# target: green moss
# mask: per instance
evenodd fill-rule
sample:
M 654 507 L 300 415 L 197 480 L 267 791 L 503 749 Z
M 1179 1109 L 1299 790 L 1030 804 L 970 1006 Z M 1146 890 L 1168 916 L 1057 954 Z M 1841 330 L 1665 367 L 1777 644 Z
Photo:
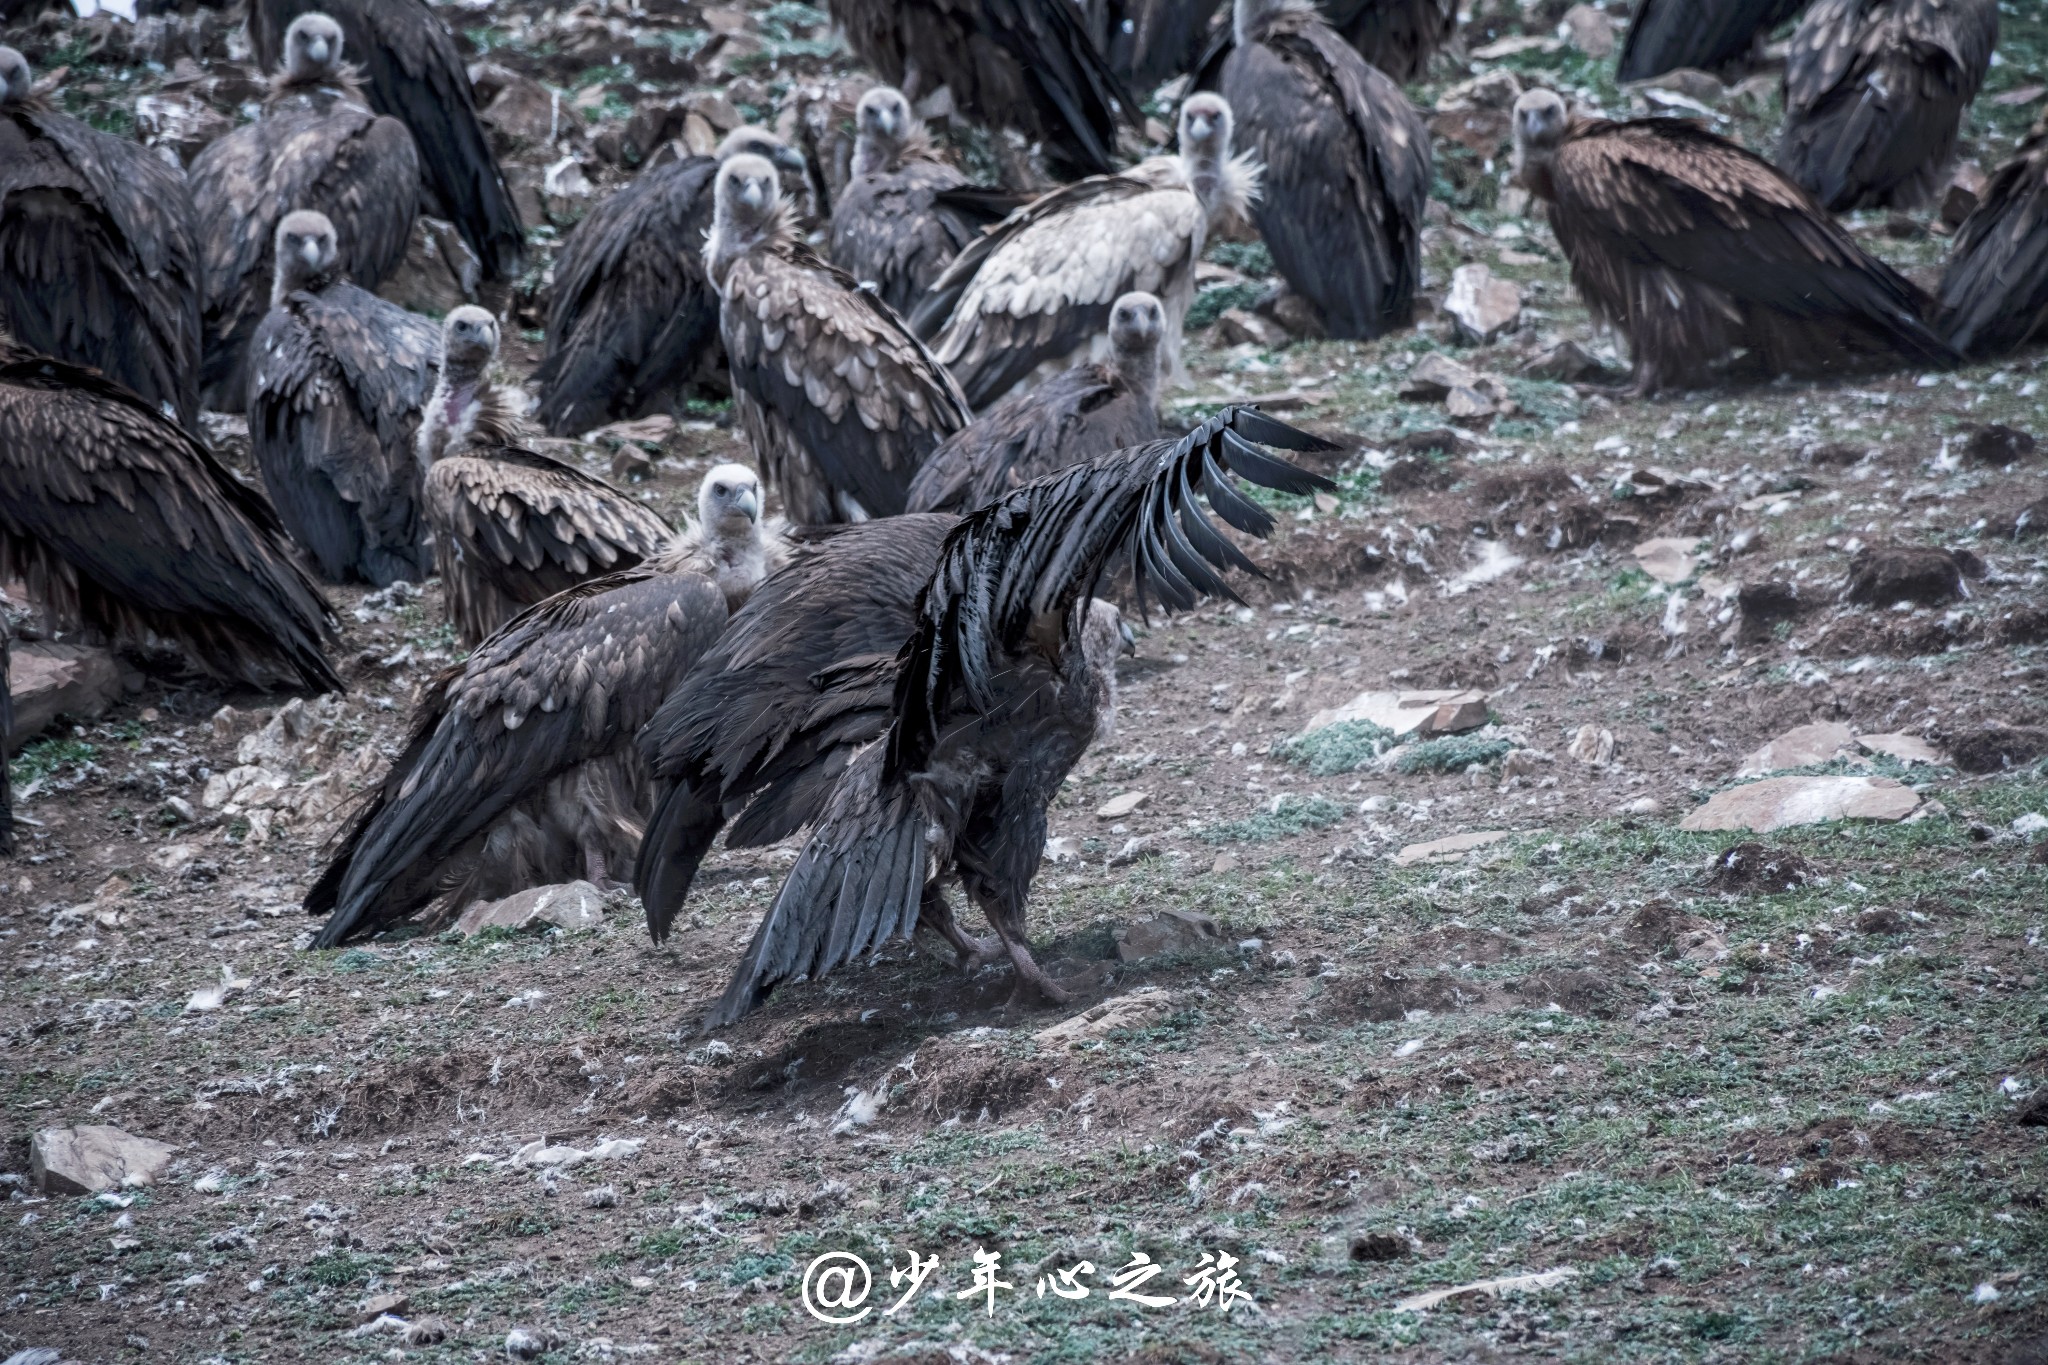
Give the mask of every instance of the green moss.
M 1394 746 L 1394 733 L 1370 721 L 1353 720 L 1341 722 L 1277 742 L 1272 749 L 1273 756 L 1307 768 L 1313 776 L 1324 777 L 1355 771 L 1368 766 Z
M 1264 286 L 1248 283 L 1240 283 L 1213 287 L 1202 291 L 1190 306 L 1185 321 L 1186 328 L 1198 330 L 1213 325 L 1229 308 L 1250 308 L 1264 292 Z
M 16 785 L 22 785 L 53 774 L 67 766 L 81 767 L 95 760 L 97 750 L 93 745 L 68 737 L 52 737 L 26 746 L 8 765 L 9 776 Z
M 1249 818 L 1208 826 L 1195 836 L 1206 843 L 1245 842 L 1266 842 L 1332 826 L 1343 817 L 1345 806 L 1320 795 L 1304 797 L 1284 794 Z
M 1425 772 L 1445 773 L 1461 772 L 1474 765 L 1492 766 L 1514 748 L 1507 739 L 1457 735 L 1426 740 L 1411 746 L 1394 762 L 1396 770 L 1407 775 Z

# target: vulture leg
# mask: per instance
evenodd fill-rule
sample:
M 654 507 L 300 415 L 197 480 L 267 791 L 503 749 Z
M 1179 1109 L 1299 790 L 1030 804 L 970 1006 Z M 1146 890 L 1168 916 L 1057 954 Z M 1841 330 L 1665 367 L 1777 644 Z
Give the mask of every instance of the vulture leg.
M 595 840 L 585 839 L 582 850 L 585 869 L 585 879 L 601 890 L 611 889 L 616 884 L 608 882 L 608 875 L 604 851 Z
M 979 939 L 966 933 L 954 915 L 950 904 L 937 881 L 926 882 L 921 902 L 919 923 L 942 936 L 956 951 L 963 974 L 969 974 L 1004 952 L 1004 943 L 997 935 Z
M 1060 986 L 1035 962 L 1027 943 L 1021 936 L 1013 939 L 1002 933 L 1004 926 L 998 921 L 996 926 L 1016 970 L 1018 979 L 1009 1003 L 1020 1004 L 1027 984 L 1035 989 L 1048 1001 L 1057 1005 L 1070 1005 L 1074 998 L 1071 992 Z

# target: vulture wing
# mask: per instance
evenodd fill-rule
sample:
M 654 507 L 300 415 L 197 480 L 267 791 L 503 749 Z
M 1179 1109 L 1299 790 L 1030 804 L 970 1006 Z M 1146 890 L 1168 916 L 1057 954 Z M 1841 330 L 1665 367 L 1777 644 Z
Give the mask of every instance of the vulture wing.
M 1629 24 L 1618 63 L 1617 79 L 1622 82 L 1644 81 L 1680 68 L 1715 70 L 1746 56 L 1759 36 L 1766 35 L 1798 14 L 1808 0 L 1642 0 Z
M 443 210 L 478 254 L 491 278 L 507 278 L 517 273 L 523 252 L 524 228 L 478 116 L 466 68 L 449 29 L 424 0 L 254 0 L 247 20 L 252 44 L 265 70 L 276 68 L 286 30 L 293 19 L 306 12 L 325 12 L 340 24 L 349 58 L 360 65 L 374 109 L 402 121 L 413 135 L 427 182 Z
M 204 261 L 206 350 L 200 375 L 210 408 L 239 412 L 246 400 L 245 352 L 268 307 L 272 284 L 275 227 L 285 213 L 305 208 L 322 212 L 334 223 L 341 252 L 340 271 L 363 289 L 373 289 L 402 262 L 412 231 L 420 175 L 417 150 L 403 123 L 340 103 L 330 113 L 283 112 L 247 125 L 210 144 L 195 158 L 189 171 Z
M 658 552 L 671 540 L 671 529 L 648 508 L 602 480 L 553 458 L 516 447 L 500 447 L 485 455 L 456 456 L 436 462 L 425 477 L 425 499 L 436 537 L 436 556 L 453 619 L 465 643 L 475 644 L 519 611 L 595 576 L 630 568 Z
M 606 199 L 575 226 L 556 258 L 545 356 L 536 375 L 542 423 L 551 434 L 566 435 L 641 414 L 648 403 L 688 379 L 705 352 L 717 348 L 718 299 L 705 275 L 699 247 L 710 225 L 716 161 L 703 157 L 670 162 L 647 172 Z
M 859 176 L 849 183 L 833 207 L 830 249 L 833 262 L 861 282 L 874 284 L 882 300 L 900 313 L 908 313 L 957 254 L 979 233 L 980 221 L 939 202 L 940 195 L 965 183 L 960 171 L 939 161 L 911 161 L 896 172 Z
M 1331 485 L 1265 452 L 1255 442 L 1296 450 L 1336 449 L 1248 408 L 1230 408 L 1182 438 L 1109 453 L 1022 487 L 960 522 L 946 539 L 899 656 L 891 724 L 883 742 L 859 754 L 841 780 L 706 1026 L 719 1028 L 750 1011 L 779 983 L 804 975 L 816 977 L 913 929 L 930 870 L 929 817 L 919 807 L 916 777 L 947 727 L 992 712 L 1000 678 L 1022 652 L 1039 649 L 1093 592 L 1112 556 L 1131 554 L 1140 600 L 1153 591 L 1168 605 L 1184 610 L 1206 594 L 1236 598 L 1221 575 L 1223 569 L 1258 570 L 1202 511 L 1203 500 L 1231 526 L 1261 536 L 1273 526 L 1271 515 L 1237 489 L 1231 476 L 1297 494 Z
M 169 404 L 189 430 L 197 420 L 201 273 L 191 202 L 183 174 L 137 143 L 108 135 L 63 115 L 38 111 L 0 113 L 0 315 L 17 341 L 32 351 L 95 367 L 153 403 Z
M 1959 230 L 1939 291 L 1941 327 L 1949 342 L 1966 355 L 1983 356 L 2025 344 L 2039 337 L 2048 319 L 2048 124 L 2037 125 L 2015 156 L 1995 170 L 1981 203 Z
M 534 794 L 554 775 L 622 749 L 726 623 L 725 598 L 711 582 L 700 575 L 663 573 L 644 567 L 578 584 L 514 619 L 440 680 L 418 713 L 406 748 L 346 834 L 304 902 L 307 913 L 328 916 L 314 943 L 325 948 L 375 932 L 414 913 L 444 893 L 443 869 L 515 805 Z
M 337 627 L 327 602 L 293 561 L 276 515 L 262 498 L 223 469 L 204 446 L 137 396 L 90 371 L 11 348 L 0 348 L 0 577 L 20 578 L 42 599 L 103 629 L 135 638 L 150 633 L 177 641 L 209 674 L 254 686 L 340 691 L 343 685 L 323 653 Z
M 792 520 L 805 525 L 844 520 L 834 494 L 851 495 L 871 517 L 902 513 L 910 481 L 933 446 L 969 421 L 968 405 L 953 378 L 892 308 L 807 250 L 794 244 L 751 252 L 736 262 L 724 283 L 721 328 L 743 421 L 769 483 L 781 493 Z
M 1115 74 L 1137 92 L 1150 92 L 1162 83 L 1191 70 L 1208 41 L 1213 19 L 1219 10 L 1229 10 L 1225 0 L 1091 0 L 1084 5 L 1097 43 Z
M 1322 7 L 1331 26 L 1372 65 L 1400 84 L 1421 80 L 1434 53 L 1449 43 L 1456 30 L 1457 0 L 1324 0 Z
M 1010 395 L 934 451 L 912 483 L 908 502 L 912 511 L 964 514 L 992 501 L 1017 486 L 1109 450 L 1140 444 L 1158 436 L 1156 413 L 1110 367 L 1090 364 L 1070 368 L 1035 388 Z
M 1399 87 L 1311 14 L 1283 14 L 1256 42 L 1235 50 L 1225 64 L 1222 89 L 1266 165 L 1263 196 L 1254 209 L 1256 220 L 1283 277 L 1316 306 L 1331 337 L 1368 339 L 1410 323 L 1419 280 L 1422 219 L 1432 177 L 1428 130 Z

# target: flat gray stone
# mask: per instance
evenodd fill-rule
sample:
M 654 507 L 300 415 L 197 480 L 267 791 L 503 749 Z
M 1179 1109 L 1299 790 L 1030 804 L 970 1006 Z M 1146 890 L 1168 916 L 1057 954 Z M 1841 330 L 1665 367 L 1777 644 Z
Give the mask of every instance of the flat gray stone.
M 1721 792 L 1681 820 L 1681 829 L 1693 831 L 1747 830 L 1760 833 L 1790 827 L 1846 820 L 1902 821 L 1920 806 L 1921 797 L 1906 785 L 1883 777 L 1796 776 L 1767 779 Z
M 1427 862 L 1454 861 L 1477 849 L 1492 845 L 1508 838 L 1509 831 L 1476 831 L 1405 846 L 1394 857 L 1395 865 L 1404 867 Z
M 99 718 L 123 693 L 123 673 L 112 651 L 92 646 L 39 641 L 14 643 L 8 670 L 8 684 L 12 699 L 14 722 L 8 740 L 17 747 L 33 739 L 62 714 L 81 721 Z
M 1220 928 L 1207 916 L 1188 911 L 1170 909 L 1150 918 L 1138 920 L 1115 931 L 1114 936 L 1119 960 L 1130 961 L 1193 951 L 1222 943 Z
M 1934 766 L 1947 766 L 1951 761 L 1950 757 L 1921 736 L 1908 733 L 1857 736 L 1856 744 L 1870 753 L 1890 757 L 1904 764 L 1926 764 Z
M 1511 281 L 1498 277 L 1484 264 L 1472 263 L 1454 269 L 1442 308 L 1456 321 L 1459 332 L 1469 341 L 1485 345 L 1517 325 L 1523 309 L 1520 289 Z
M 154 1184 L 171 1161 L 176 1148 L 153 1139 L 135 1136 L 113 1126 L 90 1125 L 39 1130 L 30 1140 L 31 1173 L 38 1187 L 52 1194 L 89 1194 L 112 1189 Z
M 456 924 L 457 931 L 467 936 L 491 927 L 521 929 L 536 925 L 551 925 L 570 930 L 596 928 L 604 922 L 602 893 L 592 883 L 580 880 L 564 884 L 530 888 L 500 900 L 474 904 L 466 910 Z

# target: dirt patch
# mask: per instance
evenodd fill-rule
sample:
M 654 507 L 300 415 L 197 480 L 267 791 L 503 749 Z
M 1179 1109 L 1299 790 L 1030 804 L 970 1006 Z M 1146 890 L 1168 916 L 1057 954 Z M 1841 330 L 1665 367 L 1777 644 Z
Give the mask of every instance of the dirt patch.
M 1795 890 L 1815 880 L 1820 874 L 1813 864 L 1798 854 L 1787 850 L 1773 849 L 1756 842 L 1744 842 L 1722 851 L 1710 862 L 1707 883 L 1716 890 L 1736 894 L 1774 894 Z
M 1547 968 L 1517 980 L 1507 987 L 1508 992 L 1517 996 L 1526 1004 L 1539 1006 L 1554 1003 L 1570 1013 L 1597 1019 L 1612 1019 L 1619 1015 L 1624 999 L 1622 991 L 1607 977 L 1593 970 L 1576 968 Z
M 1940 606 L 1963 597 L 1964 566 L 1951 551 L 1929 547 L 1894 545 L 1866 548 L 1856 555 L 1850 565 L 1846 594 L 1849 602 L 1886 608 L 1902 601 L 1928 606 Z
M 1463 472 L 1462 466 L 1455 463 L 1433 459 L 1425 455 L 1409 455 L 1395 459 L 1381 471 L 1379 482 L 1380 491 L 1389 497 L 1424 491 L 1437 492 L 1447 490 L 1457 483 Z
M 1398 951 L 1401 961 L 1458 965 L 1495 963 L 1528 951 L 1528 944 L 1509 935 L 1492 930 L 1459 925 L 1451 925 L 1417 936 Z
M 1875 655 L 1915 658 L 1942 653 L 1954 647 L 1971 644 L 1983 637 L 1982 622 L 1974 612 L 1934 615 L 1918 612 L 1896 617 L 1848 611 L 1829 623 L 1815 638 L 1815 647 L 1822 653 L 1842 658 Z
M 2048 728 L 1994 725 L 1972 730 L 1947 732 L 1938 737 L 1939 746 L 1952 757 L 1960 771 L 1976 774 L 1987 774 L 2025 766 L 2048 754 Z
M 1987 424 L 1970 431 L 1963 444 L 1962 454 L 1972 462 L 2003 467 L 2031 457 L 2037 452 L 2037 441 L 2031 434 L 2000 424 Z
M 2048 609 L 2037 607 L 2022 607 L 2007 612 L 1997 618 L 1992 627 L 1992 634 L 1997 643 L 2010 646 L 2029 645 L 2048 643 Z
M 1486 991 L 1475 983 L 1461 982 L 1443 973 L 1412 975 L 1387 970 L 1374 977 L 1346 977 L 1332 983 L 1325 997 L 1329 1011 L 1342 1022 L 1390 1022 L 1404 1018 L 1412 1010 L 1439 1012 L 1461 1009 L 1483 1002 Z
M 993 1120 L 1026 1108 L 1033 1099 L 1054 1094 L 1046 1082 L 1055 1069 L 1049 1060 L 1008 1055 L 992 1042 L 964 1042 L 948 1039 L 938 1041 L 920 1050 L 915 1067 L 917 1079 L 906 1103 L 910 1110 L 940 1122 L 957 1116 L 972 1121 L 985 1114 Z
M 1635 913 L 1621 932 L 1622 941 L 1634 948 L 1667 956 L 1681 956 L 1707 946 L 1715 937 L 1715 930 L 1708 921 L 1688 913 L 1669 900 L 1650 901 Z
M 1588 893 L 1586 887 L 1576 882 L 1560 885 L 1547 885 L 1522 899 L 1516 907 L 1518 912 L 1525 915 L 1539 914 L 1560 908 L 1571 910 L 1584 901 Z
M 2000 538 L 2015 540 L 2029 540 L 2048 534 L 2048 497 L 2043 497 L 2007 516 L 1997 518 L 1993 523 Z
M 1777 624 L 1794 620 L 1809 606 L 1793 583 L 1773 579 L 1745 584 L 1738 590 L 1738 602 L 1742 638 L 1753 643 L 1769 635 Z

